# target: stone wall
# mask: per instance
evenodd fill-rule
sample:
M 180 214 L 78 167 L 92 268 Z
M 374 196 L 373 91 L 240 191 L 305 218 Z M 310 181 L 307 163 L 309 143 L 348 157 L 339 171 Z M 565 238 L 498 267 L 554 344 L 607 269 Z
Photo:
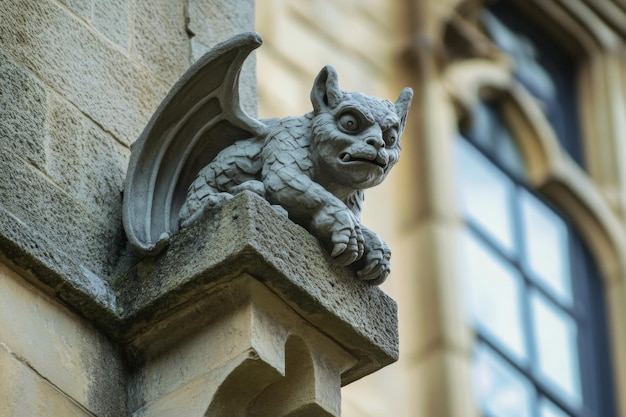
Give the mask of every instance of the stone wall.
M 25 277 L 4 265 L 0 266 L 0 416 L 67 416 L 78 417 L 86 416 L 119 417 L 124 415 L 126 407 L 126 391 L 124 387 L 125 367 L 120 350 L 90 323 L 42 291 Z
M 125 244 L 121 225 L 121 199 L 130 145 L 139 135 L 154 110 L 171 86 L 196 57 L 227 36 L 253 28 L 253 1 L 211 2 L 207 0 L 149 1 L 118 0 L 105 2 L 88 0 L 7 0 L 2 2 L 2 18 L 0 24 L 0 169 L 4 178 L 0 187 L 0 217 L 5 243 L 12 256 L 31 255 L 45 267 L 61 273 L 66 269 L 84 276 L 71 278 L 96 287 L 109 285 Z M 244 71 L 243 95 L 249 111 L 255 112 L 254 68 L 249 67 Z M 236 4 L 238 15 L 230 13 Z
M 115 279 L 126 247 L 121 218 L 121 200 L 130 147 L 167 91 L 193 60 L 214 44 L 235 33 L 253 29 L 254 1 L 162 0 L 3 0 L 0 5 L 0 254 L 0 416 L 123 416 L 127 399 L 123 381 L 125 370 L 119 348 L 93 324 L 75 311 L 84 306 L 98 306 L 90 314 L 103 320 L 115 318 L 116 300 Z M 250 112 L 256 112 L 255 73 L 251 65 L 243 73 L 242 94 Z M 230 13 L 236 6 L 238 14 Z

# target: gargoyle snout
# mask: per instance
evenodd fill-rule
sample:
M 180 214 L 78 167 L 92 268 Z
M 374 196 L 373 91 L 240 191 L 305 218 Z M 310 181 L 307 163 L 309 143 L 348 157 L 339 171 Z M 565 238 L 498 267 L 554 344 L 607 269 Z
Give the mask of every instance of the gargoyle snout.
M 385 143 L 382 137 L 375 136 L 371 136 L 367 138 L 365 142 L 369 145 L 373 146 L 374 148 L 378 150 L 385 147 Z

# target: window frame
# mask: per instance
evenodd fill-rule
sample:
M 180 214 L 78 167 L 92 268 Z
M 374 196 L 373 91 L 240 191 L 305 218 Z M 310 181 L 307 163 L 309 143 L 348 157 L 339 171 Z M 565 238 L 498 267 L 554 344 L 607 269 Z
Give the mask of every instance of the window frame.
M 572 221 L 554 204 L 541 195 L 523 178 L 503 164 L 493 152 L 469 134 L 460 133 L 458 140 L 464 140 L 506 176 L 515 186 L 514 196 L 509 196 L 508 207 L 513 222 L 514 239 L 518 254 L 515 258 L 479 224 L 463 215 L 467 231 L 480 241 L 499 262 L 504 262 L 521 276 L 524 289 L 520 295 L 522 308 L 523 333 L 529 338 L 525 346 L 528 351 L 527 364 L 519 364 L 497 340 L 474 328 L 475 341 L 485 345 L 527 380 L 533 388 L 536 401 L 533 405 L 533 415 L 538 416 L 538 398 L 545 397 L 572 417 L 605 417 L 616 416 L 615 400 L 613 394 L 613 384 L 605 381 L 613 381 L 609 358 L 608 335 L 600 273 L 590 253 Z M 524 259 L 522 236 L 522 216 L 520 212 L 521 192 L 526 192 L 539 200 L 562 219 L 568 231 L 569 268 L 572 287 L 572 306 L 566 305 L 530 275 Z M 537 362 L 530 299 L 534 290 L 574 320 L 576 324 L 581 403 L 581 408 L 577 409 L 553 389 L 549 383 L 543 381 L 535 369 Z M 604 389 L 592 389 L 604 380 Z M 590 280 L 595 281 L 593 294 L 588 289 L 592 286 Z M 500 123 L 507 124 L 505 118 L 500 115 Z M 586 276 L 583 271 L 592 272 L 591 276 Z M 605 375 L 601 377 L 594 370 L 598 370 Z

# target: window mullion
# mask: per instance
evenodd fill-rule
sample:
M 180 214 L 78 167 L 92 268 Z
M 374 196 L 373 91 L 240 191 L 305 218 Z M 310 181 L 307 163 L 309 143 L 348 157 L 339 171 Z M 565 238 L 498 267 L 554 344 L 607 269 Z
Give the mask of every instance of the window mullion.
M 516 249 L 517 259 L 516 265 L 523 280 L 524 285 L 520 297 L 520 305 L 522 309 L 521 313 L 523 325 L 523 331 L 528 360 L 528 373 L 527 377 L 531 380 L 535 379 L 533 374 L 536 370 L 535 365 L 537 361 L 537 356 L 534 332 L 533 329 L 533 318 L 530 303 L 530 294 L 533 290 L 533 286 L 532 282 L 524 271 L 523 265 L 526 254 L 525 251 L 525 238 L 522 223 L 522 215 L 519 201 L 520 185 L 516 184 L 514 195 L 511 199 L 510 208 L 512 212 L 514 239 Z M 533 402 L 532 412 L 535 417 L 539 417 L 538 400 L 540 394 L 537 385 L 533 384 L 534 388 L 535 398 Z

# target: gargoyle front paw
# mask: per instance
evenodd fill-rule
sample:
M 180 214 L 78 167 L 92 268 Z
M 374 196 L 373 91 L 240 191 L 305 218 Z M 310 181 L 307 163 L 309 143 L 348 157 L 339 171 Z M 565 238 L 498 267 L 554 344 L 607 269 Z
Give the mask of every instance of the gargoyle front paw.
M 342 225 L 341 229 L 337 230 L 332 233 L 331 239 L 333 246 L 331 255 L 338 264 L 344 266 L 350 265 L 363 256 L 364 245 L 364 241 L 360 226 L 356 223 L 351 224 L 346 224 Z
M 375 247 L 366 248 L 363 257 L 354 265 L 357 272 L 357 277 L 371 285 L 379 285 L 383 283 L 390 274 L 390 263 L 391 253 L 387 245 L 380 240 Z
M 338 209 L 331 207 L 327 207 L 315 216 L 312 226 L 318 237 L 327 243 L 327 246 L 336 263 L 342 266 L 346 266 L 353 263 L 363 255 L 364 247 L 364 238 L 359 222 L 350 211 L 343 209 Z

